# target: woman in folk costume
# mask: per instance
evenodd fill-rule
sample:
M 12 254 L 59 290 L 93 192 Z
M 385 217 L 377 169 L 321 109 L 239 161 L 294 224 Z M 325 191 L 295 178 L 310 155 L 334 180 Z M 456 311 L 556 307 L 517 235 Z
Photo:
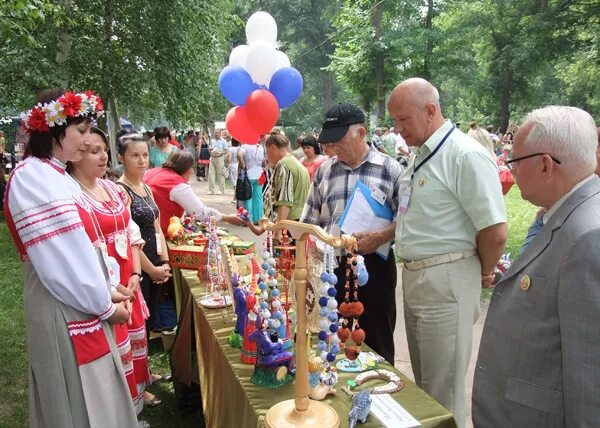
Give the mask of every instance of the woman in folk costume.
M 5 208 L 8 226 L 21 257 L 24 276 L 24 305 L 29 365 L 29 421 L 31 427 L 131 427 L 137 424 L 135 412 L 131 402 L 120 359 L 109 323 L 116 324 L 127 322 L 130 316 L 127 306 L 129 298 L 108 283 L 108 271 L 99 250 L 92 245 L 74 203 L 82 197 L 80 187 L 65 171 L 67 161 L 80 161 L 86 146 L 92 119 L 102 112 L 102 100 L 91 92 L 75 93 L 54 89 L 41 93 L 38 105 L 22 115 L 22 126 L 30 133 L 24 161 L 11 173 L 5 198 Z
M 77 202 L 77 207 L 87 233 L 94 245 L 106 250 L 106 255 L 115 259 L 118 265 L 118 283 L 127 288 L 133 293 L 131 318 L 129 322 L 114 326 L 115 338 L 134 405 L 139 415 L 143 407 L 142 393 L 151 381 L 149 370 L 145 321 L 149 313 L 140 289 L 141 274 L 140 247 L 144 244 L 138 227 L 131 219 L 128 207 L 129 198 L 125 190 L 108 180 L 101 179 L 105 176 L 108 159 L 108 139 L 102 131 L 93 127 L 89 139 L 89 144 L 81 159 L 72 163 L 71 173 L 83 191 L 83 198 Z

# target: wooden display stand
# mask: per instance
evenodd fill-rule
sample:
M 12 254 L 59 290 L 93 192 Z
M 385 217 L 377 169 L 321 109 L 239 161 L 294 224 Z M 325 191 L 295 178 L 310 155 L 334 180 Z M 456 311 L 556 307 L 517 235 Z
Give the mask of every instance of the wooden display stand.
M 305 427 L 317 427 L 324 428 L 339 427 L 341 421 L 336 411 L 327 404 L 309 399 L 308 365 L 307 346 L 307 327 L 306 310 L 299 309 L 297 315 L 296 350 L 301 350 L 296 352 L 295 399 L 283 401 L 270 408 L 265 417 L 265 425 L 270 428 Z M 306 296 L 306 282 L 308 275 L 306 255 L 306 240 L 310 234 L 335 248 L 348 248 L 356 242 L 354 237 L 345 235 L 340 238 L 329 235 L 321 227 L 289 220 L 284 220 L 274 224 L 263 218 L 258 225 L 272 231 L 286 229 L 291 237 L 296 240 L 296 253 L 294 274 L 295 286 L 295 297 L 297 302 L 305 302 Z

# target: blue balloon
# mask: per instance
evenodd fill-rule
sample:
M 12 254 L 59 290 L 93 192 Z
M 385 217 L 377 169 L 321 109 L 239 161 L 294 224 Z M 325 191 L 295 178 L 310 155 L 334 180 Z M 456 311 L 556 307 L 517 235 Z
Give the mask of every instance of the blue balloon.
M 253 81 L 249 73 L 245 69 L 240 66 L 234 65 L 224 67 L 220 74 L 218 81 L 219 87 L 224 97 L 230 102 L 235 105 L 242 106 L 244 105 L 248 96 L 253 90 Z
M 303 80 L 301 74 L 294 67 L 283 67 L 275 72 L 271 78 L 269 85 L 269 91 L 274 95 L 278 102 L 280 108 L 285 108 L 291 106 L 301 95 L 303 87 Z

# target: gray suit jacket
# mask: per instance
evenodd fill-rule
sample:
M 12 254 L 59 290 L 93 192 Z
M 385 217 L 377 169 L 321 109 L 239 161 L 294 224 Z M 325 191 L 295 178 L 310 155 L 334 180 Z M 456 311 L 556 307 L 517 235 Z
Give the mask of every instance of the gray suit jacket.
M 481 341 L 475 373 L 472 414 L 475 427 L 498 428 L 539 427 L 600 427 L 600 178 L 593 177 L 566 200 L 497 284 L 489 308 Z M 530 287 L 525 291 L 527 280 L 529 276 Z

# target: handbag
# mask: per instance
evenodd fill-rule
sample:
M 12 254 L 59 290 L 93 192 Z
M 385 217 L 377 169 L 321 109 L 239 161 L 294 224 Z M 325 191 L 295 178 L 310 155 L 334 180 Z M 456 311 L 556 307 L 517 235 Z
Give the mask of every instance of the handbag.
M 225 165 L 224 165 L 221 170 L 220 173 L 220 175 L 227 179 L 227 177 L 228 179 L 230 174 L 229 167 Z
M 249 179 L 247 174 L 247 170 L 245 168 L 240 171 L 236 184 L 236 200 L 243 201 L 250 200 L 252 197 L 252 186 Z

